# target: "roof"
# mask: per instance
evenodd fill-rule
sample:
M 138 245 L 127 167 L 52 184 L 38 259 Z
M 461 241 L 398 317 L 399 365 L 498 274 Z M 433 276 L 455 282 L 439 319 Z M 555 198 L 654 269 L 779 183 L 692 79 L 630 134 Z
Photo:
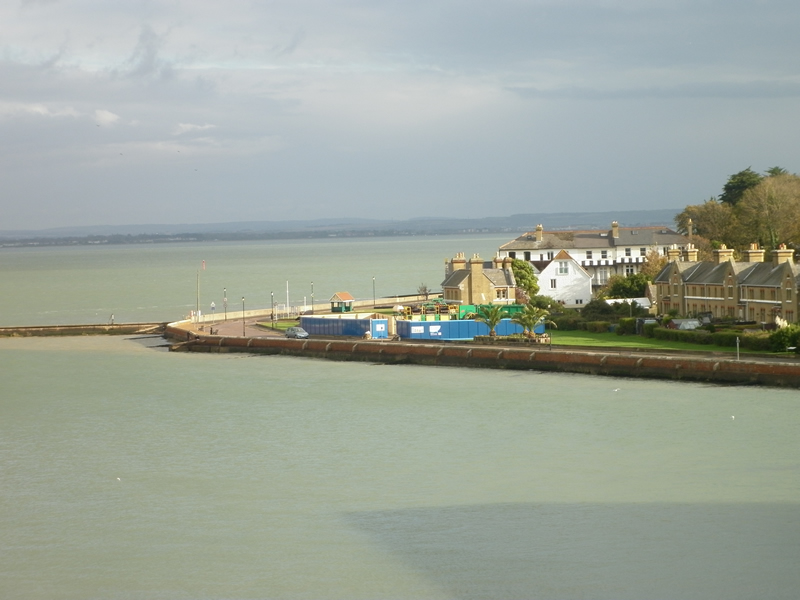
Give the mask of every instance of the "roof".
M 513 274 L 511 270 L 497 269 L 491 268 L 493 269 L 483 269 L 483 275 L 496 287 L 508 287 L 515 286 L 516 284 Z
M 457 287 L 466 280 L 469 278 L 470 271 L 466 269 L 458 269 L 446 277 L 446 279 L 440 284 L 444 287 Z
M 542 242 L 537 242 L 536 237 L 536 232 L 529 232 L 501 246 L 500 251 L 540 250 L 549 249 L 586 249 L 620 247 L 619 246 L 685 245 L 689 241 L 686 237 L 667 227 L 660 226 L 650 227 L 618 227 L 618 237 L 614 239 L 612 230 L 594 230 L 542 232 Z
M 329 302 L 353 302 L 355 299 L 350 293 L 346 292 L 336 292 Z

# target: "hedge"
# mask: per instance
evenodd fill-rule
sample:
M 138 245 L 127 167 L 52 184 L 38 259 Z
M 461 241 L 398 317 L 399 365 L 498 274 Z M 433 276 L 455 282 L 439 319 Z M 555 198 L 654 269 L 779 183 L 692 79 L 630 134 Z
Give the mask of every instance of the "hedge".
M 590 332 L 601 333 L 608 333 L 611 326 L 611 323 L 608 321 L 589 321 L 584 323 L 585 329 Z
M 619 335 L 632 335 L 636 334 L 636 326 L 637 318 L 621 318 L 616 328 L 616 333 Z

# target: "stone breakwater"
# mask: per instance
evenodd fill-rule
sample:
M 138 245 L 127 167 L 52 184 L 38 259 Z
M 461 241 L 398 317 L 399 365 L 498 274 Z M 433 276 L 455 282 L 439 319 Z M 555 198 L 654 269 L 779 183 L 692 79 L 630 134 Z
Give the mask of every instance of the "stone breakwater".
M 95 324 L 81 325 L 26 326 L 14 327 L 0 327 L 0 337 L 40 337 L 61 336 L 106 335 L 159 334 L 164 332 L 167 322 L 150 322 L 144 323 Z
M 195 335 L 188 342 L 186 329 L 168 326 L 164 335 L 179 342 L 170 349 L 200 352 L 244 352 L 260 354 L 276 354 L 346 361 L 351 360 L 390 364 L 408 364 L 565 372 L 622 377 L 637 377 L 731 384 L 763 385 L 781 387 L 800 388 L 800 363 L 791 360 L 755 359 L 734 360 L 726 358 L 685 355 L 667 355 L 654 352 L 618 352 L 598 350 L 577 350 L 572 348 L 508 347 L 453 343 L 428 343 L 341 339 L 318 339 L 298 340 L 275 337 L 235 337 Z

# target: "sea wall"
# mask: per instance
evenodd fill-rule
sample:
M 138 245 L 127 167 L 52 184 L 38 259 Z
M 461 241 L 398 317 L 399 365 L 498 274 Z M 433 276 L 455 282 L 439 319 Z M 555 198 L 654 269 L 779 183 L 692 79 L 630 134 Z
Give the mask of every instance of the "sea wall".
M 764 385 L 782 387 L 800 388 L 800 362 L 739 360 L 683 355 L 660 355 L 653 353 L 631 353 L 579 350 L 571 348 L 545 348 L 484 346 L 463 344 L 321 339 L 297 340 L 281 338 L 255 338 L 194 335 L 187 341 L 187 330 L 174 326 L 167 326 L 166 337 L 179 341 L 171 349 L 201 352 L 243 352 L 300 356 L 338 360 L 353 360 L 392 364 L 409 364 L 565 372 L 622 377 L 636 377 L 734 384 Z
M 36 337 L 59 336 L 100 335 L 158 334 L 164 332 L 167 324 L 160 322 L 158 323 L 131 323 L 109 324 L 69 325 L 12 327 L 0 327 L 0 337 Z

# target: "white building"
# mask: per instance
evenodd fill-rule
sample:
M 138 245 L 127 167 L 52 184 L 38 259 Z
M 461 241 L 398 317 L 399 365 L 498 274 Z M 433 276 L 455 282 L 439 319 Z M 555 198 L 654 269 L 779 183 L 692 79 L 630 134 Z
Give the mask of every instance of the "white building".
M 592 300 L 592 276 L 575 260 L 564 250 L 560 250 L 553 259 L 545 264 L 538 262 L 532 263 L 540 286 L 540 294 L 554 298 L 568 308 L 580 308 Z
M 552 261 L 564 249 L 592 277 L 592 287 L 604 286 L 611 275 L 630 275 L 638 272 L 646 261 L 647 253 L 654 249 L 666 257 L 669 247 L 685 248 L 690 239 L 666 227 L 622 227 L 614 220 L 609 230 L 556 231 L 548 232 L 539 224 L 534 232 L 529 232 L 501 246 L 498 251 L 499 258 L 514 258 L 528 261 L 534 264 Z M 541 293 L 547 295 L 547 285 L 543 285 Z

